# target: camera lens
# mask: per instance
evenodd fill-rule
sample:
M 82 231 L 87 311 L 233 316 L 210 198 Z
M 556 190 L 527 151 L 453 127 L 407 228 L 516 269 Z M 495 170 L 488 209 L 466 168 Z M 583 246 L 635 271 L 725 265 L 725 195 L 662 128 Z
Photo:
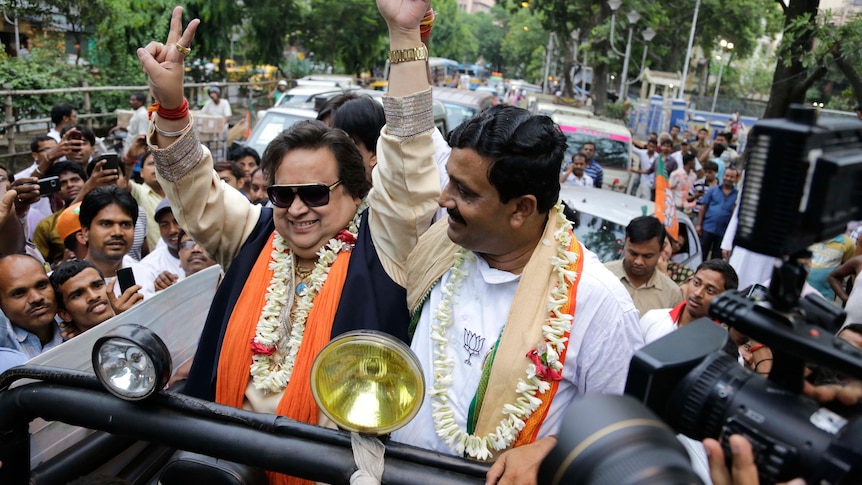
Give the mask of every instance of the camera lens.
M 623 485 L 654 485 L 698 484 L 703 483 L 692 469 L 689 457 L 674 433 L 649 410 L 631 396 L 593 395 L 575 401 L 567 409 L 561 426 L 557 444 L 540 466 L 537 482 L 545 484 Z
M 754 374 L 739 365 L 736 359 L 725 353 L 716 353 L 708 357 L 700 364 L 678 385 L 668 401 L 668 413 L 663 417 L 672 428 L 694 439 L 701 440 L 705 438 L 719 436 L 730 405 L 735 395 Z

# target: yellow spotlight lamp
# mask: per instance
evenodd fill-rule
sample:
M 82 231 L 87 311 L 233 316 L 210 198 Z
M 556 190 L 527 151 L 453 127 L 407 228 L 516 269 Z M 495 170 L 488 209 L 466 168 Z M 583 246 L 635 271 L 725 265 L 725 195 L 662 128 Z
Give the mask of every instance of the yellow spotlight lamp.
M 384 435 L 403 427 L 417 414 L 425 395 L 425 382 L 419 362 L 409 347 L 386 333 L 366 330 L 356 330 L 340 335 L 323 348 L 313 363 L 311 374 L 311 383 L 313 396 L 321 411 L 339 427 L 349 431 L 368 434 Z

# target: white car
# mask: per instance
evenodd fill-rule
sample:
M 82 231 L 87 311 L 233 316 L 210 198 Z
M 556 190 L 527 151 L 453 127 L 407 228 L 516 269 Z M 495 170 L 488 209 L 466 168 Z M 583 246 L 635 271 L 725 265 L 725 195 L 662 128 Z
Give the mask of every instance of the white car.
M 636 217 L 644 215 L 654 215 L 655 211 L 653 202 L 625 194 L 606 190 L 562 184 L 560 196 L 565 205 L 572 210 L 567 212 L 567 217 L 573 222 L 575 235 L 587 248 L 596 253 L 602 262 L 622 259 L 625 241 L 625 229 L 629 222 Z M 680 253 L 673 256 L 673 261 L 688 266 L 694 271 L 703 259 L 702 248 L 693 223 L 689 217 L 684 214 L 677 214 L 681 233 L 685 230 L 686 242 Z
M 316 119 L 317 112 L 312 109 L 275 107 L 265 111 L 259 117 L 248 139 L 245 144 L 256 150 L 258 154 L 262 157 L 266 146 L 279 134 L 290 127 L 298 121 Z

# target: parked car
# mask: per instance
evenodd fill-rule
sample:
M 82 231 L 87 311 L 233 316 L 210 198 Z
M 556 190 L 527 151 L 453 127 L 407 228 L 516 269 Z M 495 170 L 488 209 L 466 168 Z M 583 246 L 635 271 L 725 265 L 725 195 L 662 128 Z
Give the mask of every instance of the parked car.
M 254 149 L 262 156 L 266 147 L 275 137 L 298 121 L 313 119 L 317 117 L 317 112 L 312 109 L 302 108 L 295 108 L 275 107 L 263 112 L 245 143 L 249 146 Z
M 574 233 L 585 246 L 596 254 L 603 263 L 623 258 L 625 240 L 625 229 L 629 222 L 636 217 L 644 215 L 654 215 L 656 206 L 653 202 L 622 193 L 586 187 L 562 184 L 561 189 L 561 199 L 570 210 L 567 215 L 574 225 Z M 679 230 L 686 234 L 686 242 L 681 251 L 673 257 L 674 262 L 688 266 L 694 271 L 703 260 L 703 252 L 692 220 L 684 214 L 678 214 Z
M 288 90 L 279 100 L 275 107 L 285 107 L 313 109 L 315 105 L 315 100 L 320 97 L 331 97 L 351 90 L 358 89 L 358 87 L 346 87 L 344 88 L 326 84 L 313 84 L 311 85 L 301 85 Z
M 432 87 L 432 95 L 435 100 L 442 102 L 445 107 L 447 115 L 447 125 L 449 130 L 452 130 L 465 121 L 486 110 L 494 105 L 494 97 L 491 93 L 441 87 Z
M 554 112 L 550 116 L 558 124 L 565 135 L 569 145 L 566 154 L 566 161 L 570 160 L 572 155 L 581 149 L 584 143 L 591 142 L 595 144 L 596 148 L 595 160 L 604 168 L 603 187 L 628 193 L 630 184 L 634 181 L 633 175 L 629 170 L 632 165 L 632 141 L 631 134 L 625 126 L 601 119 Z

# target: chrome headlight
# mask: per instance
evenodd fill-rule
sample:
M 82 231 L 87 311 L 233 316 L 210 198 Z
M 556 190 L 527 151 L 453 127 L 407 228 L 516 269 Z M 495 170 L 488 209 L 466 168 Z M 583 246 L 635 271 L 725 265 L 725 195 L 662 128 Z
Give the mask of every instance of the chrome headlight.
M 356 330 L 340 335 L 321 350 L 314 363 L 311 372 L 311 383 L 313 396 L 321 411 L 342 429 L 355 432 L 377 434 L 387 434 L 407 424 L 418 412 L 424 398 L 425 386 L 421 366 L 410 348 L 386 333 L 364 330 Z
M 164 388 L 170 377 L 172 369 L 170 353 L 161 339 L 153 332 L 144 326 L 133 324 L 119 325 L 115 330 L 97 340 L 93 347 L 92 360 L 95 373 L 101 383 L 109 392 L 124 400 L 142 400 Z

